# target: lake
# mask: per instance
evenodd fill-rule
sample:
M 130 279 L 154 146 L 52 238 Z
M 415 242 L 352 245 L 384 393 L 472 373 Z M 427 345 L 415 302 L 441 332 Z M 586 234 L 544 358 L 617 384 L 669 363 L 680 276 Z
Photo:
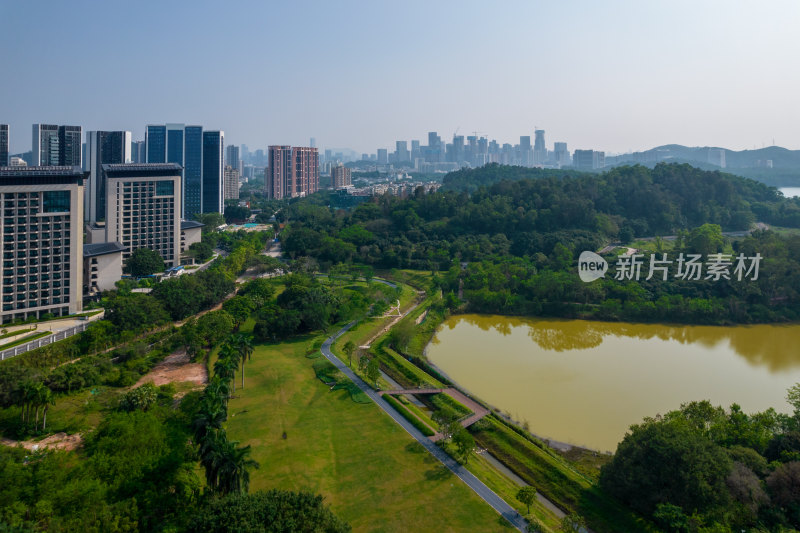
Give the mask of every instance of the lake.
M 527 421 L 531 431 L 538 436 L 603 451 L 614 451 L 630 425 L 647 417 L 678 408 L 682 402 L 707 399 L 726 408 L 736 402 L 749 414 L 772 407 L 781 412 L 792 411 L 785 399 L 787 389 L 800 380 L 800 325 L 764 325 L 727 327 L 658 325 L 569 320 L 541 320 L 479 315 L 451 316 L 440 328 L 426 350 L 428 359 L 468 391 L 521 422 Z
M 790 197 L 796 197 L 800 196 L 800 187 L 782 187 L 778 189 L 783 193 L 785 197 L 789 198 Z

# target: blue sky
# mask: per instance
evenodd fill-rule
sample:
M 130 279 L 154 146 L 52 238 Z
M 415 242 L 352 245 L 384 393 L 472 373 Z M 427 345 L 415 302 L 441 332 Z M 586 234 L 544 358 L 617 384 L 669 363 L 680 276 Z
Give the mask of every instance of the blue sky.
M 30 124 L 37 122 L 83 125 L 84 129 L 128 129 L 140 140 L 146 123 L 186 122 L 226 131 L 226 143 L 247 143 L 251 150 L 274 144 L 306 144 L 313 135 L 320 147 L 348 147 L 362 152 L 394 146 L 394 139 L 424 139 L 433 129 L 449 141 L 457 128 L 465 135 L 476 131 L 503 142 L 517 143 L 520 135 L 533 135 L 534 126 L 547 130 L 547 143 L 567 141 L 570 149 L 591 148 L 620 152 L 670 143 L 750 148 L 773 144 L 800 150 L 800 41 L 795 30 L 800 22 L 800 1 L 728 1 L 484 2 L 338 2 L 74 1 L 0 0 L 0 48 L 3 52 L 3 74 L 0 86 L 0 123 L 10 123 L 12 152 L 30 149 Z

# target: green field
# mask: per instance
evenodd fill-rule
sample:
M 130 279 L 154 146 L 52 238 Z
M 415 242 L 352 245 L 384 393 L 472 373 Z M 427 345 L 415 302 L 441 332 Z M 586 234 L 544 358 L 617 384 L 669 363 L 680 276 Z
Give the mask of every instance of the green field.
M 262 467 L 252 472 L 250 490 L 277 488 L 320 492 L 337 514 L 350 523 L 355 531 L 407 532 L 412 531 L 511 531 L 498 514 L 431 456 L 374 404 L 357 404 L 352 401 L 347 391 L 330 389 L 314 376 L 313 361 L 305 355 L 314 337 L 302 337 L 297 340 L 276 345 L 259 345 L 247 366 L 245 386 L 229 404 L 228 438 L 253 446 L 253 456 Z

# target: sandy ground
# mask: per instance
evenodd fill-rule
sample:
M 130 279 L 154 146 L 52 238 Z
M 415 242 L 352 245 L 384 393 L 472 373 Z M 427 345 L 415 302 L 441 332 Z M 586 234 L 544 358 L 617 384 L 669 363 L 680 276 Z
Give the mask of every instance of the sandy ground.
M 182 350 L 168 356 L 137 382 L 134 387 L 137 387 L 148 382 L 152 382 L 157 386 L 173 382 L 191 382 L 200 385 L 207 383 L 208 377 L 205 365 L 198 363 L 190 363 L 190 357 Z
M 67 435 L 66 433 L 60 432 L 49 436 L 39 441 L 16 441 L 5 438 L 0 439 L 0 443 L 7 446 L 13 446 L 21 445 L 28 450 L 49 449 L 72 450 L 76 449 L 82 443 L 82 438 L 80 434 Z

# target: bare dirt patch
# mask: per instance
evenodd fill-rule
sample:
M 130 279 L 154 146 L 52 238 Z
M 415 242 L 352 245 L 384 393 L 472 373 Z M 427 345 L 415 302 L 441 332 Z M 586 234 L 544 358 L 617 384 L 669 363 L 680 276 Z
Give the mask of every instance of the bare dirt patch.
M 190 358 L 183 349 L 166 357 L 163 361 L 159 363 L 147 374 L 141 378 L 134 387 L 137 387 L 148 382 L 152 382 L 157 386 L 175 382 L 189 382 L 201 385 L 207 383 L 208 379 L 207 371 L 205 365 L 198 363 L 191 363 Z
M 26 450 L 54 449 L 65 450 L 69 451 L 74 450 L 80 446 L 82 439 L 81 434 L 76 434 L 68 435 L 63 432 L 59 432 L 38 441 L 26 440 L 28 441 L 16 441 L 5 438 L 0 439 L 0 443 L 4 445 L 14 447 L 21 444 Z

